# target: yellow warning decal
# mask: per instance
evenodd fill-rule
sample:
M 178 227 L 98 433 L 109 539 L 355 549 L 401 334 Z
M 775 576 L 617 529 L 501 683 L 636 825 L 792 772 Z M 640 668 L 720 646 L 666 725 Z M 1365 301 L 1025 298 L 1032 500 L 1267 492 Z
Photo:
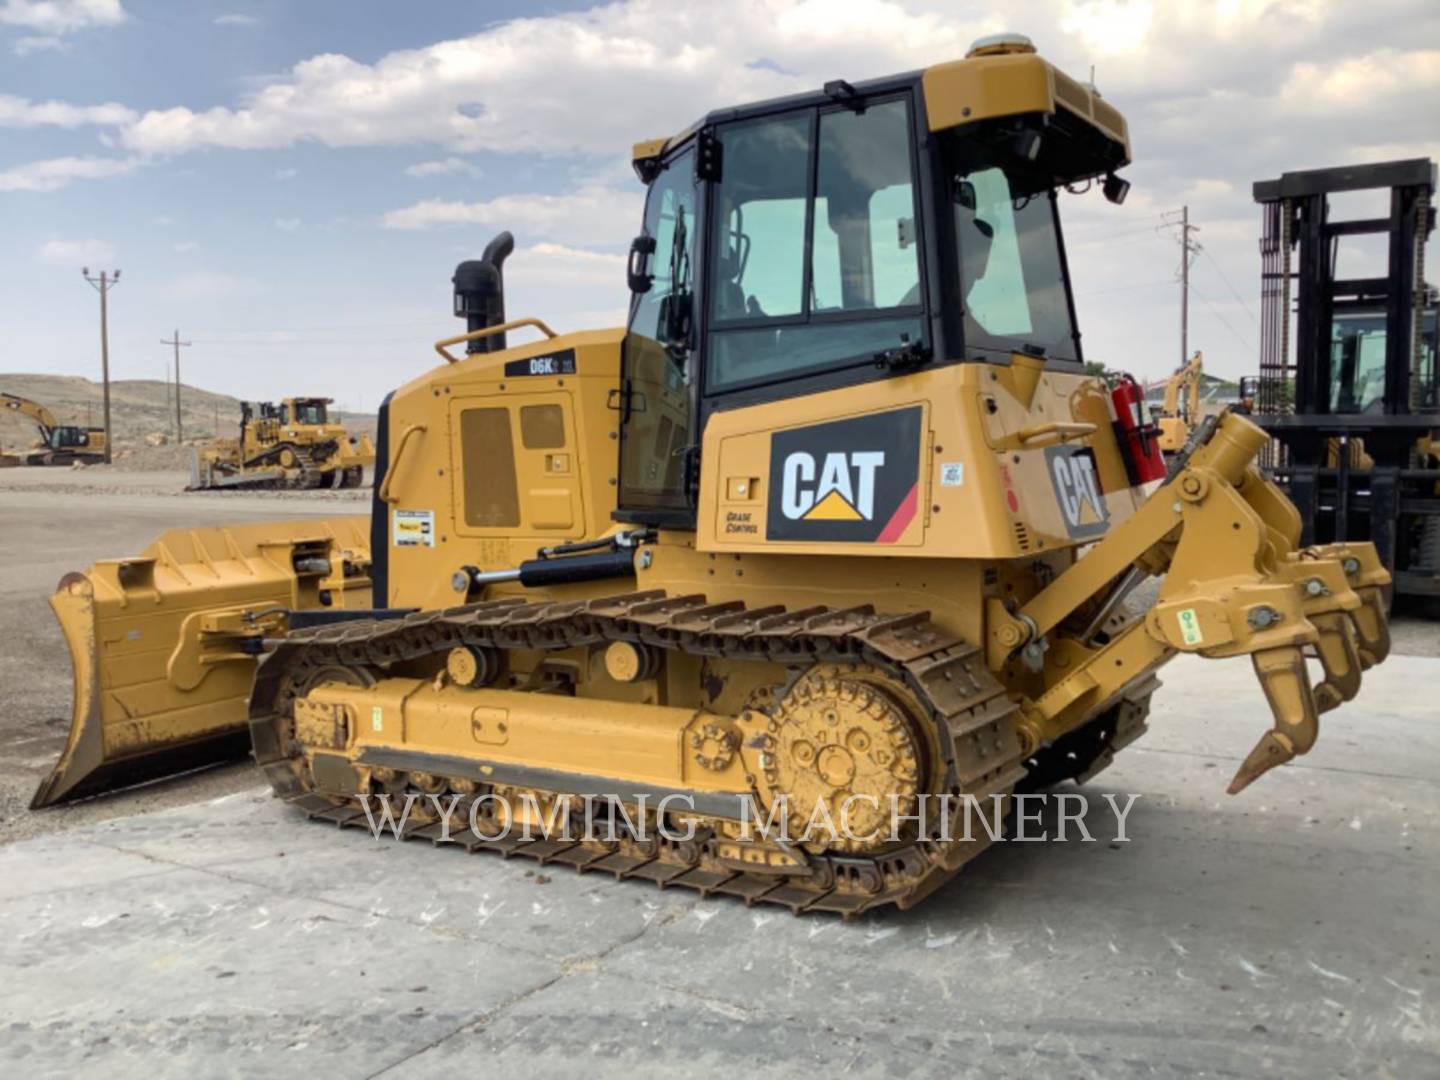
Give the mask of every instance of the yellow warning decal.
M 1185 644 L 1192 646 L 1202 644 L 1204 640 L 1195 608 L 1187 608 L 1178 611 L 1178 619 L 1181 636 Z
M 381 706 L 372 706 L 372 714 L 371 718 L 373 731 L 378 732 L 383 731 L 383 710 Z

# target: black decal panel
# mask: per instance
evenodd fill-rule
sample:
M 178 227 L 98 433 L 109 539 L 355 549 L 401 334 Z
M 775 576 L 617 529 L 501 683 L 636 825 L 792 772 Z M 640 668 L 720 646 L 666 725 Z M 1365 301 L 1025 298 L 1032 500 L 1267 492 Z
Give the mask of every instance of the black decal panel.
M 920 405 L 897 410 L 780 432 L 771 436 L 766 539 L 829 542 L 896 543 L 916 515 L 923 413 Z
M 566 349 L 554 353 L 506 362 L 504 370 L 505 377 L 559 376 L 575 374 L 577 369 L 574 349 Z
M 1071 538 L 1086 539 L 1104 534 L 1108 528 L 1108 510 L 1101 487 L 1094 454 L 1089 448 L 1061 445 L 1047 448 L 1045 452 L 1046 464 L 1063 519 Z

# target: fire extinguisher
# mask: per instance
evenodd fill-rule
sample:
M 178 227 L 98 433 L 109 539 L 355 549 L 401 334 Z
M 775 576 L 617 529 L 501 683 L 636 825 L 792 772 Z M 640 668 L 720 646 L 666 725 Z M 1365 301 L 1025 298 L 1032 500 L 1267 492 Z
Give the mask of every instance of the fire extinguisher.
M 1123 375 L 1111 391 L 1117 441 L 1121 449 L 1131 486 L 1139 486 L 1164 479 L 1166 472 L 1164 457 L 1159 445 L 1159 429 L 1151 420 L 1145 405 L 1142 389 L 1132 376 Z

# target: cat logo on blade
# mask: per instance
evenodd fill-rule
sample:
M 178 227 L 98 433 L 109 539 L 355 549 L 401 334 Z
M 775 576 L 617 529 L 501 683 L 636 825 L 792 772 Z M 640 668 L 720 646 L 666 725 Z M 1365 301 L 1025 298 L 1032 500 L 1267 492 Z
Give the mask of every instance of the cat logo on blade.
M 775 433 L 772 437 L 766 532 L 767 539 L 881 543 L 897 543 L 918 511 L 918 472 L 923 408 L 914 407 Z
M 1047 466 L 1053 482 L 1058 502 L 1070 537 L 1080 539 L 1101 535 L 1108 530 L 1108 510 L 1100 488 L 1093 452 L 1087 448 L 1060 445 L 1045 449 Z

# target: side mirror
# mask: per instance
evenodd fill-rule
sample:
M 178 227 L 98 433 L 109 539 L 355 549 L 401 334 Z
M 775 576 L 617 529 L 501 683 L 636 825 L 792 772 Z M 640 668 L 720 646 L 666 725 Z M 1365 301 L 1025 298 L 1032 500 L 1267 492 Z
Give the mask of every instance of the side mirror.
M 660 301 L 659 322 L 664 331 L 666 343 L 675 346 L 683 346 L 689 340 L 691 315 L 691 294 L 686 292 L 668 294 Z
M 649 291 L 653 283 L 653 274 L 650 270 L 650 260 L 656 249 L 656 241 L 652 236 L 640 235 L 632 241 L 627 264 L 627 277 L 629 289 L 633 293 L 642 294 Z

